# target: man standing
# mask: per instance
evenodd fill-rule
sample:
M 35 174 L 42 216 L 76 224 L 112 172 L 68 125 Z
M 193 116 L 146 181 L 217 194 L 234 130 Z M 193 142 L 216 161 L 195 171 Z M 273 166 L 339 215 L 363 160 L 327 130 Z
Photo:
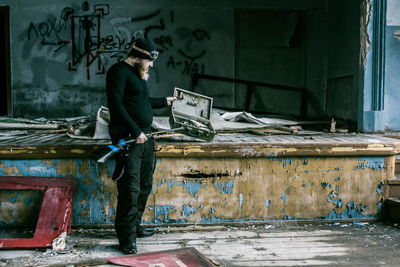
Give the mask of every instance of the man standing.
M 136 139 L 136 143 L 129 146 L 127 150 L 116 158 L 116 167 L 112 178 L 117 181 L 118 197 L 115 227 L 119 243 L 119 249 L 126 254 L 137 254 L 136 238 L 154 235 L 154 229 L 149 230 L 140 226 L 141 219 L 146 205 L 147 200 L 152 188 L 152 178 L 154 171 L 154 143 L 152 138 L 147 138 L 153 119 L 152 108 L 159 108 L 166 107 L 172 103 L 175 97 L 154 98 L 150 97 L 146 82 L 149 77 L 149 69 L 158 55 L 157 51 L 151 41 L 145 38 L 140 38 L 134 42 L 127 58 L 122 62 L 116 63 L 108 70 L 106 78 L 107 99 L 111 117 L 110 128 L 110 134 L 113 144 L 117 143 L 121 139 L 132 138 Z

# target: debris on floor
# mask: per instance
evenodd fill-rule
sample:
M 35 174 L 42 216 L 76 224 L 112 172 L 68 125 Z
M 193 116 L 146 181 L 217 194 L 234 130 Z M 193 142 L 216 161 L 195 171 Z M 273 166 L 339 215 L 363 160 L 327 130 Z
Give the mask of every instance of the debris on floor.
M 215 265 L 226 266 L 330 266 L 338 265 L 377 266 L 399 266 L 400 262 L 400 231 L 398 223 L 388 223 L 360 220 L 364 227 L 354 225 L 352 221 L 308 222 L 274 222 L 254 224 L 245 224 L 212 226 L 204 225 L 181 227 L 177 227 L 173 225 L 160 227 L 158 233 L 151 237 L 138 239 L 137 244 L 139 254 L 178 249 L 193 248 L 206 257 Z M 68 235 L 65 250 L 56 252 L 51 249 L 23 250 L 0 250 L 0 266 L 20 267 L 25 266 L 113 266 L 104 259 L 124 256 L 117 250 L 118 242 L 113 228 L 104 228 L 92 229 L 76 228 Z M 8 236 L 17 230 L 0 230 L 0 236 L 4 235 Z M 190 231 L 194 228 L 203 229 L 198 231 Z

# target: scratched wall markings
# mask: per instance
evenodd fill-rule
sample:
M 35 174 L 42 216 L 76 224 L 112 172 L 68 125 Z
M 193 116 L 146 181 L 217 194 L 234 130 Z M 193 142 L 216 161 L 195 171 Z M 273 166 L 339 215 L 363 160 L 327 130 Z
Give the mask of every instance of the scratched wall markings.
M 197 28 L 191 29 L 185 26 L 181 26 L 173 11 L 159 9 L 144 15 L 133 17 L 112 17 L 112 8 L 107 4 L 99 4 L 91 5 L 88 1 L 84 1 L 80 8 L 64 7 L 59 15 L 47 14 L 47 19 L 38 23 L 31 22 L 27 28 L 27 41 L 39 43 L 43 47 L 54 47 L 52 54 L 67 53 L 69 57 L 65 71 L 74 72 L 80 71 L 79 66 L 83 66 L 87 79 L 90 80 L 93 72 L 97 75 L 104 75 L 107 63 L 113 61 L 122 61 L 127 55 L 135 38 L 146 36 L 153 40 L 161 54 L 167 59 L 166 68 L 190 76 L 195 73 L 205 73 L 205 64 L 201 61 L 207 53 L 207 42 L 211 40 L 211 36 L 205 29 Z M 104 32 L 105 26 L 112 26 L 112 32 Z

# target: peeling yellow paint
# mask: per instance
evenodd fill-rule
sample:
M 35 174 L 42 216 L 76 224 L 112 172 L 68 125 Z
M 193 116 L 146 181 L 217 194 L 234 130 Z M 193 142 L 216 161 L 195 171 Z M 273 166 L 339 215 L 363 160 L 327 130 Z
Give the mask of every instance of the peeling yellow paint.
M 17 167 L 13 166 L 9 167 L 7 167 L 2 170 L 2 172 L 6 174 L 6 176 L 22 176 L 22 175 Z M 0 167 L 4 167 L 4 163 L 3 166 Z
M 80 172 L 84 174 L 89 177 L 91 173 L 90 164 L 88 160 L 82 160 L 82 164 L 79 167 L 79 172 Z
M 394 163 L 393 156 L 385 157 L 385 168 L 379 171 L 372 169 L 359 167 L 360 161 L 356 158 L 329 157 L 323 158 L 310 157 L 274 158 L 230 158 L 222 159 L 170 158 L 162 157 L 156 168 L 155 177 L 155 204 L 159 206 L 174 206 L 168 215 L 170 220 L 184 219 L 190 222 L 198 222 L 211 216 L 221 219 L 243 219 L 248 220 L 283 219 L 285 215 L 292 218 L 313 219 L 323 216 L 328 216 L 333 209 L 338 215 L 346 212 L 346 204 L 354 202 L 358 205 L 365 205 L 365 210 L 360 211 L 364 216 L 377 214 L 379 201 L 382 196 L 376 190 L 378 183 L 392 175 L 393 169 L 386 165 Z M 184 176 L 191 173 L 196 174 L 217 174 L 213 177 L 203 178 L 188 178 Z M 183 214 L 183 205 L 197 211 L 190 214 Z M 339 206 L 333 202 L 339 199 L 343 203 Z M 192 191 L 188 190 L 190 183 L 194 184 Z M 229 182 L 232 186 L 230 190 L 226 190 Z M 163 220 L 163 214 L 157 218 Z M 328 198 L 332 198 L 332 202 L 328 202 Z
M 370 150 L 388 151 L 390 151 L 393 149 L 390 147 L 388 147 L 383 144 L 372 144 L 368 145 L 367 149 Z
M 71 149 L 70 152 L 76 154 L 84 154 L 85 152 L 85 150 L 81 149 Z
M 52 166 L 53 162 L 53 160 L 49 159 L 45 159 L 47 160 L 41 160 L 41 163 L 47 167 L 48 167 L 48 168 Z
M 75 176 L 77 172 L 76 163 L 76 161 L 72 160 L 62 160 L 64 161 L 59 161 L 56 165 L 56 172 L 61 176 L 65 175 L 66 176 Z
M 204 149 L 202 147 L 198 146 L 188 146 L 184 148 L 183 153 L 185 155 L 193 153 L 203 153 L 204 151 Z
M 350 152 L 356 150 L 352 147 L 332 147 L 331 150 L 333 152 Z

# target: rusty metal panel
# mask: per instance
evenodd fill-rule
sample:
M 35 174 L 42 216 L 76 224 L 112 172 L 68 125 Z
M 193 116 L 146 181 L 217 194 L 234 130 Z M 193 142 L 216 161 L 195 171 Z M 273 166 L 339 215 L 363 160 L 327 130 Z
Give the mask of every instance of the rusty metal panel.
M 25 189 L 39 190 L 44 192 L 41 202 L 41 207 L 33 237 L 27 238 L 0 238 L 0 248 L 24 248 L 47 247 L 51 246 L 53 239 L 63 232 L 71 233 L 72 197 L 75 189 L 76 181 L 73 177 L 69 177 L 64 178 L 32 177 L 6 176 L 0 176 L 0 188 L 20 190 Z

